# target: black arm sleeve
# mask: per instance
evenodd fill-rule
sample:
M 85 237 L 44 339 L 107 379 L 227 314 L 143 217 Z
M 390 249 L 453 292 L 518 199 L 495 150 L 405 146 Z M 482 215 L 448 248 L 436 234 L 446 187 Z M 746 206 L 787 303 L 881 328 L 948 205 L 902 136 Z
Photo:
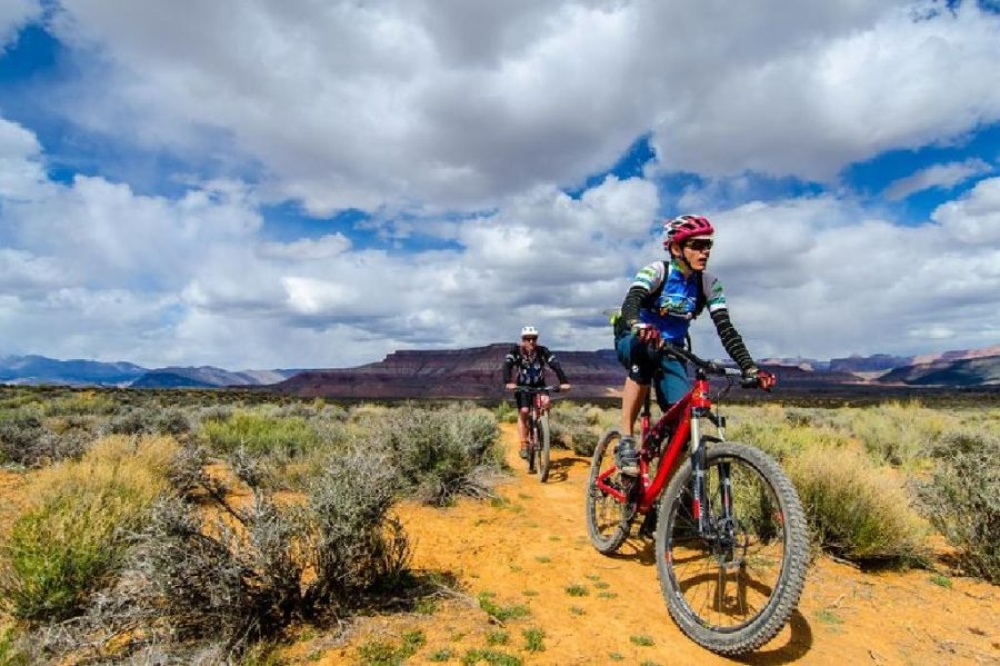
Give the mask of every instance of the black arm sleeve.
M 517 353 L 515 348 L 511 348 L 508 352 L 504 360 L 503 371 L 503 382 L 505 385 L 511 382 L 511 375 L 513 367 L 516 361 L 515 354 Z
M 621 315 L 626 328 L 631 328 L 635 323 L 639 322 L 640 317 L 639 312 L 642 301 L 651 293 L 643 287 L 639 286 L 632 286 L 626 295 L 621 307 Z
M 744 371 L 756 365 L 738 332 L 731 322 L 727 309 L 724 308 L 709 312 L 711 316 L 723 346 L 726 351 L 733 360 Z
M 570 383 L 559 361 L 552 355 L 547 359 L 547 363 L 552 370 L 556 373 L 560 384 L 566 384 Z

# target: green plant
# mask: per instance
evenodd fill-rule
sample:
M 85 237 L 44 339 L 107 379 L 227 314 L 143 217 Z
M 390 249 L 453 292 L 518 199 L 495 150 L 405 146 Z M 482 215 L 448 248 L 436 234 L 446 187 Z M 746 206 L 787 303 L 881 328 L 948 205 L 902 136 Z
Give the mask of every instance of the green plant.
M 885 470 L 874 467 L 870 459 L 849 449 L 816 447 L 791 458 L 786 467 L 797 488 L 815 537 L 823 548 L 843 558 L 858 562 L 909 563 L 924 561 L 927 552 L 925 541 L 927 526 L 912 507 L 909 494 L 898 478 Z
M 527 628 L 522 631 L 522 635 L 525 640 L 525 649 L 529 652 L 540 652 L 545 650 L 544 643 L 544 639 L 545 635 L 544 631 L 538 628 Z
M 450 661 L 454 656 L 454 652 L 450 649 L 444 648 L 435 651 L 428 655 L 428 661 L 435 663 L 438 663 Z
M 493 646 L 502 645 L 507 645 L 510 639 L 509 634 L 507 631 L 500 629 L 489 631 L 486 637 L 487 645 Z
M 629 641 L 634 644 L 638 646 L 647 647 L 655 645 L 653 638 L 647 635 L 631 635 Z
M 481 662 L 485 662 L 489 666 L 521 666 L 522 662 L 518 657 L 501 652 L 487 649 L 469 649 L 463 656 L 461 662 L 464 666 L 472 666 Z
M 0 548 L 0 598 L 17 618 L 35 621 L 56 621 L 79 615 L 95 592 L 112 584 L 127 552 L 129 533 L 140 525 L 154 500 L 167 489 L 166 469 L 178 447 L 170 438 L 145 438 L 138 440 L 118 436 L 106 438 L 90 449 L 81 461 L 63 463 L 41 472 L 27 492 L 32 505 L 14 520 L 8 540 Z
M 506 606 L 501 606 L 494 601 L 495 593 L 488 591 L 484 591 L 479 594 L 478 599 L 480 608 L 491 617 L 501 622 L 526 616 L 531 613 L 526 606 L 517 604 Z
M 947 435 L 934 451 L 936 463 L 931 480 L 920 484 L 919 493 L 931 523 L 952 543 L 960 548 L 959 561 L 964 569 L 993 583 L 1000 583 L 1000 541 L 996 538 L 1000 531 L 1000 466 L 996 463 L 1000 456 L 1000 437 L 989 433 L 980 433 L 970 430 L 961 430 Z
M 262 456 L 294 457 L 317 445 L 320 441 L 316 430 L 303 417 L 275 417 L 252 411 L 240 410 L 221 420 L 212 419 L 203 422 L 198 434 L 202 441 L 212 450 L 218 453 L 229 453 L 239 449 L 245 449 L 253 455 Z
M 569 596 L 578 597 L 586 596 L 590 593 L 586 586 L 581 585 L 577 584 L 573 584 L 566 587 L 566 592 Z
M 426 642 L 424 634 L 419 630 L 404 633 L 399 644 L 382 641 L 374 641 L 360 646 L 358 651 L 361 665 L 370 666 L 399 666 L 416 653 Z

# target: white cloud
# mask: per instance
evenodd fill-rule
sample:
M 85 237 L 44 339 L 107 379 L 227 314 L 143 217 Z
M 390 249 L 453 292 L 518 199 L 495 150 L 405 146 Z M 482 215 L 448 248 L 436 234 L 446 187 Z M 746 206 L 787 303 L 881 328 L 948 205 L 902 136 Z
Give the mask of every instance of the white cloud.
M 847 162 L 865 159 L 885 150 L 959 139 L 980 124 L 1000 120 L 1000 90 L 988 85 L 1000 55 L 1000 18 L 982 12 L 971 2 L 926 18 L 933 3 L 874 0 L 796 5 L 770 0 L 742 10 L 719 0 L 690 5 L 650 2 L 511 2 L 500 8 L 491 2 L 395 2 L 292 5 L 271 0 L 157 3 L 140 0 L 123 7 L 112 0 L 64 0 L 59 35 L 93 57 L 90 78 L 73 91 L 75 119 L 93 129 L 152 147 L 203 155 L 203 142 L 259 161 L 269 179 L 268 197 L 297 198 L 315 215 L 345 208 L 428 206 L 433 210 L 494 205 L 541 182 L 574 183 L 607 166 L 639 135 L 652 129 L 663 168 L 711 175 L 738 174 L 749 169 L 830 180 Z
M 890 200 L 901 200 L 916 192 L 922 191 L 930 188 L 949 188 L 976 177 L 989 173 L 992 169 L 991 165 L 980 159 L 976 158 L 958 162 L 935 165 L 894 182 L 886 188 L 885 197 Z
M 0 53 L 16 36 L 18 30 L 41 12 L 41 3 L 37 0 L 5 0 L 0 6 Z
M 845 165 L 891 149 L 955 142 L 979 125 L 1000 119 L 1000 94 L 990 82 L 1000 61 L 999 19 L 970 3 L 928 17 L 929 4 L 879 0 L 799 4 L 768 0 L 745 7 L 721 0 L 697 3 L 426 0 L 328 3 L 63 0 L 53 25 L 85 77 L 42 96 L 70 127 L 83 127 L 120 149 L 191 166 L 189 173 L 165 194 L 99 168 L 66 182 L 48 177 L 51 157 L 30 125 L 0 119 L 0 341 L 5 352 L 240 368 L 345 366 L 368 362 L 395 348 L 471 346 L 515 338 L 524 323 L 536 324 L 550 347 L 602 349 L 612 344 L 604 312 L 619 305 L 636 269 L 661 256 L 657 213 L 676 204 L 709 214 L 720 230 L 711 265 L 725 283 L 735 321 L 756 356 L 829 356 L 936 349 L 944 335 L 954 348 L 993 345 L 1000 328 L 1000 182 L 975 161 L 942 166 L 895 183 L 894 194 L 979 180 L 967 194 L 938 208 L 922 226 L 901 226 L 839 192 L 729 206 L 716 183 L 669 200 L 653 178 L 607 178 L 574 198 L 563 191 L 612 164 L 636 137 L 652 131 L 660 169 L 726 177 L 725 187 L 751 191 L 747 170 L 832 180 Z M 265 229 L 263 206 L 291 198 L 316 215 L 351 206 L 372 211 L 363 231 L 388 242 L 373 248 L 351 230 L 277 242 Z M 721 352 L 707 319 L 694 327 L 699 349 Z

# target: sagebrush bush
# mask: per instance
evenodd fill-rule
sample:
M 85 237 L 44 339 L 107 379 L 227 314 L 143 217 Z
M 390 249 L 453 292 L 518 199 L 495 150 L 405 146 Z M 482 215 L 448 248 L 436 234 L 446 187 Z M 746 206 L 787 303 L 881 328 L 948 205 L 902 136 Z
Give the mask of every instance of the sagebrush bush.
M 599 438 L 599 432 L 595 427 L 595 421 L 590 405 L 577 405 L 559 400 L 551 411 L 549 420 L 552 445 L 572 449 L 577 455 L 591 456 Z
M 920 563 L 928 556 L 925 541 L 928 531 L 927 526 L 913 508 L 903 480 L 890 469 L 875 467 L 867 456 L 848 448 L 818 446 L 801 452 L 785 462 L 785 466 L 799 493 L 814 535 L 823 549 L 846 559 L 862 563 Z
M 944 436 L 932 452 L 936 460 L 932 479 L 919 484 L 921 498 L 926 509 L 926 514 L 935 528 L 960 549 L 960 563 L 968 572 L 981 577 L 995 584 L 1000 584 L 1000 461 L 1000 439 L 995 434 L 969 430 L 961 430 Z
M 850 427 L 852 434 L 863 442 L 867 451 L 878 461 L 897 466 L 909 467 L 926 456 L 928 451 L 945 430 L 947 421 L 943 412 L 924 408 L 918 403 L 907 403 L 891 402 L 884 404 L 854 411 Z
M 292 458 L 317 445 L 320 439 L 316 431 L 307 420 L 299 416 L 286 417 L 272 416 L 245 410 L 237 410 L 224 420 L 209 420 L 203 421 L 198 433 L 199 438 L 214 452 L 224 454 L 242 448 L 254 455 L 273 456 L 279 458 Z
M 401 525 L 389 514 L 396 491 L 394 471 L 387 457 L 356 449 L 331 460 L 309 488 L 303 503 L 278 503 L 267 488 L 253 485 L 259 473 L 245 475 L 250 485 L 240 488 L 253 496 L 249 504 L 238 500 L 244 493 L 233 494 L 204 472 L 201 477 L 208 503 L 195 504 L 175 498 L 159 502 L 143 530 L 102 618 L 103 626 L 138 624 L 144 627 L 124 649 L 135 654 L 145 643 L 183 641 L 217 645 L 218 658 L 227 663 L 246 651 L 253 643 L 275 637 L 293 621 L 327 615 L 337 618 L 369 602 L 368 595 L 382 592 L 393 596 L 408 582 L 409 544 Z
M 118 436 L 103 439 L 94 445 L 79 462 L 65 462 L 42 471 L 32 481 L 26 493 L 30 505 L 14 521 L 9 534 L 0 547 L 0 600 L 16 618 L 34 621 L 54 621 L 74 616 L 84 609 L 92 594 L 111 583 L 126 553 L 129 531 L 138 525 L 154 499 L 168 488 L 165 472 L 177 447 L 170 438 L 134 439 Z
M 399 474 L 405 492 L 424 502 L 436 505 L 448 504 L 457 496 L 492 497 L 492 480 L 504 465 L 503 452 L 498 444 L 499 428 L 492 413 L 484 409 L 451 408 L 440 410 L 423 409 L 407 405 L 396 409 L 370 421 L 368 448 L 374 452 L 387 451 L 391 454 L 392 464 Z

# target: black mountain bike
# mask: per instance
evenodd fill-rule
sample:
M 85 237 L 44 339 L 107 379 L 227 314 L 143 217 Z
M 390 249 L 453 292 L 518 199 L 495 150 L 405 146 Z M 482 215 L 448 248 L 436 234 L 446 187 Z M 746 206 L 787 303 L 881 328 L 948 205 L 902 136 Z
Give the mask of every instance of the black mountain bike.
M 527 453 L 528 472 L 532 474 L 537 472 L 541 483 L 546 482 L 549 474 L 550 460 L 550 438 L 549 417 L 548 413 L 550 406 L 547 401 L 543 401 L 543 396 L 551 392 L 559 392 L 560 386 L 545 386 L 541 387 L 517 387 L 515 391 L 531 396 L 531 403 L 526 417 Z

